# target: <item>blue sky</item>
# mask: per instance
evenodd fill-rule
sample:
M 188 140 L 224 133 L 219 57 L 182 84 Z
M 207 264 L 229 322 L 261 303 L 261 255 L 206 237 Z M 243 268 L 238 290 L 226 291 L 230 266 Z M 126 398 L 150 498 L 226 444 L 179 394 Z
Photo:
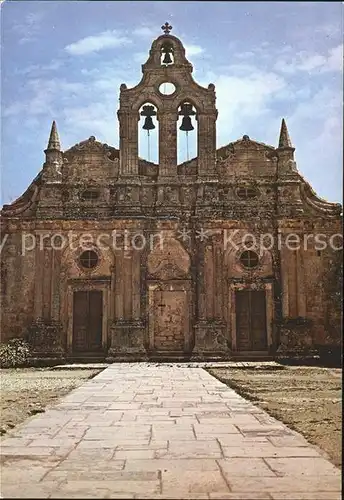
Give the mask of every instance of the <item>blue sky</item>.
M 343 46 L 342 6 L 340 2 L 196 2 L 27 1 L 7 1 L 1 5 L 2 35 L 2 203 L 9 203 L 22 193 L 42 167 L 52 120 L 56 119 L 63 150 L 93 135 L 101 141 L 118 147 L 118 124 L 116 115 L 120 83 L 135 85 L 141 78 L 141 64 L 146 62 L 152 41 L 162 33 L 160 27 L 167 20 L 173 25 L 173 34 L 181 39 L 186 48 L 186 55 L 194 67 L 194 79 L 205 87 L 211 82 L 215 84 L 219 114 L 217 125 L 217 142 L 218 148 L 247 134 L 253 139 L 277 146 L 281 118 L 285 116 L 296 154 L 298 168 L 320 196 L 331 201 L 342 201 L 342 68 Z

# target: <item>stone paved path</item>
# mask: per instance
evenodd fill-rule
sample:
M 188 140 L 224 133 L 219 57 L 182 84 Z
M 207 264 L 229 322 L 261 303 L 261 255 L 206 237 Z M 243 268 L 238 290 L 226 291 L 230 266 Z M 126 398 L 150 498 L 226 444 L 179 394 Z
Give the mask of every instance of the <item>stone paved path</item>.
M 124 498 L 270 500 L 336 500 L 340 498 L 340 471 L 300 436 L 247 401 L 199 367 L 182 365 L 138 363 L 134 364 L 114 364 L 63 398 L 59 404 L 17 428 L 12 436 L 2 441 L 2 498 Z

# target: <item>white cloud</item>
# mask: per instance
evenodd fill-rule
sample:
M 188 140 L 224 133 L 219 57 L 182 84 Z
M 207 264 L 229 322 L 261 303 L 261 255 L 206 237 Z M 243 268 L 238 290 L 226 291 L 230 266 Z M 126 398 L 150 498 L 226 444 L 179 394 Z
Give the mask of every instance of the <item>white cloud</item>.
M 142 64 L 146 62 L 148 58 L 148 56 L 147 52 L 137 52 L 139 53 L 135 53 L 133 57 L 134 61 Z
M 84 139 L 93 134 L 98 140 L 112 145 L 118 143 L 118 126 L 116 112 L 116 105 L 114 100 L 111 102 L 109 98 L 104 98 L 100 101 L 86 104 L 83 106 L 78 106 L 70 108 L 64 108 L 62 112 L 62 117 L 64 125 L 64 134 L 69 140 L 62 145 L 64 149 L 71 147 L 74 143 Z
M 327 62 L 327 66 L 329 71 L 343 71 L 343 45 L 339 45 L 329 51 L 329 56 Z
M 114 48 L 131 43 L 131 41 L 128 37 L 123 35 L 119 31 L 115 30 L 110 31 L 108 30 L 93 36 L 89 36 L 81 39 L 65 47 L 65 51 L 72 55 L 84 55 L 89 54 L 100 51 L 105 49 Z
M 274 117 L 274 113 L 272 107 L 278 95 L 287 87 L 287 82 L 280 76 L 272 72 L 265 73 L 254 67 L 245 65 L 240 70 L 237 65 L 228 68 L 226 74 L 217 75 L 216 73 L 208 73 L 203 80 L 206 87 L 206 82 L 212 81 L 215 85 L 216 95 L 216 105 L 219 112 L 217 123 L 217 128 L 218 146 L 222 145 L 234 140 L 245 134 L 250 135 L 252 130 L 256 130 L 259 123 L 272 121 Z M 265 130 L 263 136 L 255 138 L 265 143 Z
M 255 56 L 255 53 L 251 51 L 246 51 L 248 52 L 244 52 L 235 54 L 233 55 L 239 59 L 249 59 Z
M 19 35 L 18 42 L 21 44 L 27 43 L 36 40 L 38 33 L 40 29 L 41 23 L 44 17 L 44 12 L 38 12 L 30 13 L 26 15 L 23 21 L 19 23 L 20 22 L 14 22 L 12 26 L 12 30 Z
M 38 78 L 27 81 L 27 89 L 30 93 L 29 97 L 25 100 L 18 100 L 3 109 L 3 117 L 13 117 L 17 115 L 24 114 L 26 118 L 42 115 L 52 114 L 60 106 L 74 98 L 82 97 L 83 93 L 87 87 L 82 82 L 69 82 L 64 79 L 48 79 Z
M 342 105 L 341 94 L 325 86 L 306 100 L 298 104 L 288 118 L 289 131 L 296 147 L 296 156 L 299 170 L 312 185 L 315 190 L 320 196 L 328 198 L 328 194 L 334 191 L 333 187 L 338 186 L 337 193 L 331 196 L 330 201 L 341 201 L 340 188 L 342 184 L 342 171 L 340 166 L 342 162 L 343 125 L 341 117 L 341 111 Z M 307 140 L 304 140 L 305 132 L 307 130 Z
M 35 64 L 22 68 L 16 68 L 14 72 L 15 74 L 20 75 L 30 75 L 39 73 L 44 72 L 55 71 L 59 69 L 63 66 L 63 60 L 53 59 L 50 63 L 44 64 Z
M 146 26 L 142 26 L 133 30 L 132 34 L 135 36 L 151 38 L 155 38 L 157 35 L 157 30 L 154 28 Z
M 186 57 L 192 57 L 197 56 L 203 53 L 204 53 L 204 49 L 201 46 L 197 45 L 189 44 L 191 45 L 186 44 L 188 45 L 185 45 Z
M 286 74 L 293 74 L 301 71 L 310 72 L 316 71 L 321 73 L 342 71 L 343 65 L 343 45 L 338 45 L 338 46 L 331 48 L 326 55 L 317 53 L 310 53 L 306 51 L 302 51 L 296 54 L 296 57 L 288 58 L 280 58 L 275 65 L 276 70 Z

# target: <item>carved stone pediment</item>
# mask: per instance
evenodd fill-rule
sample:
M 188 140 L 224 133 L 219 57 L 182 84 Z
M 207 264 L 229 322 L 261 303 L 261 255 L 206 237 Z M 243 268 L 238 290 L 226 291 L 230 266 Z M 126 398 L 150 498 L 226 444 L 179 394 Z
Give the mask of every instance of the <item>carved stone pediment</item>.
M 115 148 L 109 146 L 96 140 L 93 135 L 86 140 L 79 143 L 75 145 L 68 150 L 64 152 L 64 156 L 68 161 L 75 156 L 94 154 L 102 155 L 106 157 L 112 161 L 119 161 L 119 151 Z
M 245 135 L 242 138 L 232 143 L 233 148 L 234 146 L 234 151 L 236 151 L 241 149 L 262 150 L 266 151 L 267 150 L 272 151 L 275 149 L 274 147 L 261 142 L 256 141 L 252 140 L 249 136 Z
M 153 278 L 165 280 L 172 279 L 178 279 L 186 277 L 188 275 L 190 267 L 190 259 L 189 255 L 179 242 L 172 238 L 167 240 L 163 240 L 163 245 L 158 244 L 152 251 L 148 257 L 148 272 Z
M 174 263 L 166 261 L 162 261 L 160 266 L 157 268 L 155 274 L 154 272 L 154 277 L 163 280 L 179 279 L 184 278 L 185 274 L 181 269 L 177 267 Z

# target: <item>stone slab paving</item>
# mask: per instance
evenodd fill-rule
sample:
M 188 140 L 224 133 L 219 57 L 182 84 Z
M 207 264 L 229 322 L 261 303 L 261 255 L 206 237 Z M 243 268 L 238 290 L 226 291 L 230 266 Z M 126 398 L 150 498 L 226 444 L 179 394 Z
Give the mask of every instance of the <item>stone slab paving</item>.
M 305 439 L 240 396 L 200 367 L 181 365 L 146 363 L 114 364 L 64 397 L 59 403 L 42 414 L 29 419 L 1 443 L 1 494 L 3 498 L 114 498 L 276 500 L 336 500 L 340 498 L 341 472 L 326 459 L 322 452 L 308 443 Z

